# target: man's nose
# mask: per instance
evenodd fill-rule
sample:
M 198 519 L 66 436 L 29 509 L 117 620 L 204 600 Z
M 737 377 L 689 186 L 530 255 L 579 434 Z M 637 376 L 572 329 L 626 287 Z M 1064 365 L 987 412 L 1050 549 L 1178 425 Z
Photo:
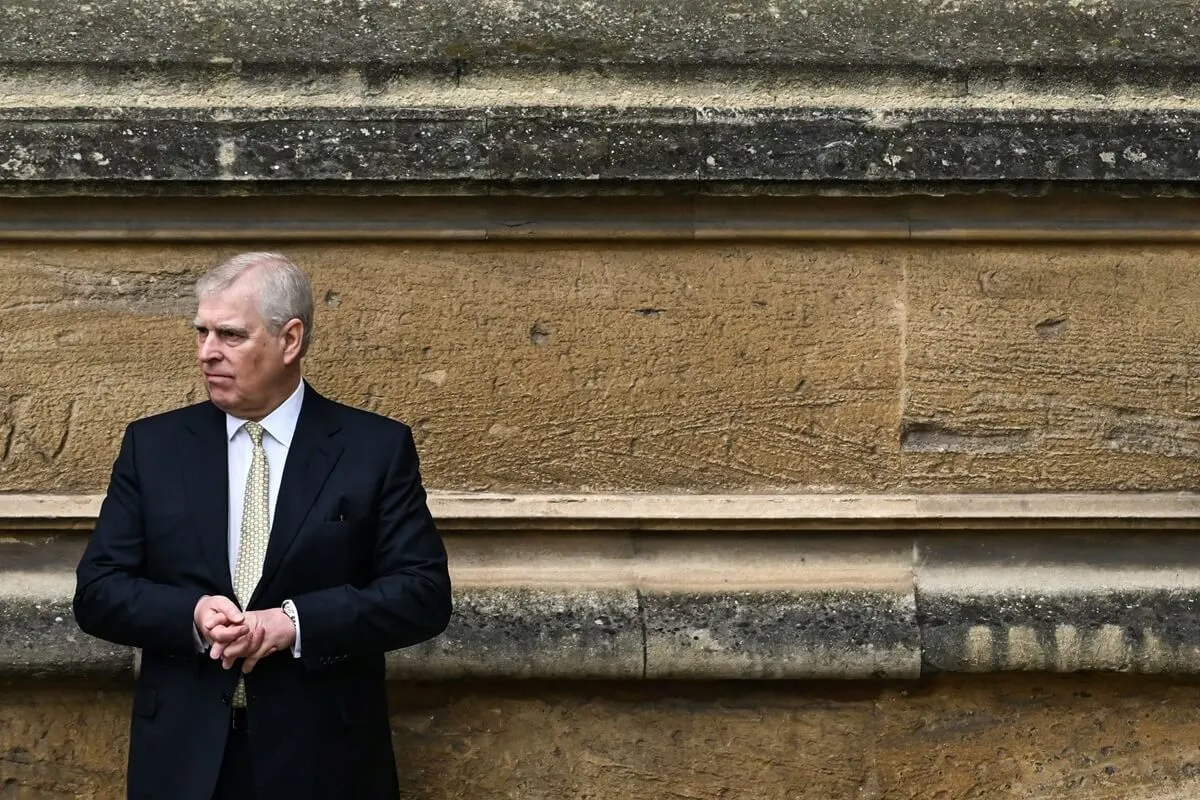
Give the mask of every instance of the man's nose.
M 198 356 L 200 361 L 206 362 L 214 360 L 218 358 L 220 354 L 215 337 L 211 332 L 199 338 L 198 345 Z

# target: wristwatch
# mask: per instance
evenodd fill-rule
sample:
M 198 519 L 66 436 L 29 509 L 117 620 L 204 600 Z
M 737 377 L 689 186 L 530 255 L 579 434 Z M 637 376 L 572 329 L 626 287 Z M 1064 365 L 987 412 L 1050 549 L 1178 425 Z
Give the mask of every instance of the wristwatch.
M 298 615 L 293 601 L 289 599 L 284 601 L 281 607 L 283 611 L 289 618 L 292 622 L 293 626 L 298 629 Z

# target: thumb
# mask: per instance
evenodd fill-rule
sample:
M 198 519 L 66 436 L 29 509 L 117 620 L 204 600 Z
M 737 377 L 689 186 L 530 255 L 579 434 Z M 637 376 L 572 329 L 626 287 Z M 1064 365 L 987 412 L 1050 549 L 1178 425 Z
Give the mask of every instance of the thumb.
M 243 613 L 233 601 L 228 598 L 222 596 L 214 599 L 214 605 L 216 609 L 223 613 L 231 624 L 240 624 L 243 620 Z

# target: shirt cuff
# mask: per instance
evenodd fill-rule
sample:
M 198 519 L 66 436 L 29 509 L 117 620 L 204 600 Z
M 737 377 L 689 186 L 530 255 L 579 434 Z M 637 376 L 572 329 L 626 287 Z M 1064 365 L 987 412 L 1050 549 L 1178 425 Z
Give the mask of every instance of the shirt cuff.
M 299 617 L 293 601 L 289 599 L 282 604 L 282 609 L 288 616 L 294 624 L 295 630 L 295 638 L 291 650 L 294 658 L 301 658 L 301 633 Z

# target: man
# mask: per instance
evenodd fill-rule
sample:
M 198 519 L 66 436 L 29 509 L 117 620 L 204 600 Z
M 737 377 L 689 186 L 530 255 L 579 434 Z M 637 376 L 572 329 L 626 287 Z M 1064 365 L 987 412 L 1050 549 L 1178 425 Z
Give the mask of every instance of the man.
M 210 401 L 137 421 L 127 428 L 93 535 L 78 566 L 74 611 L 80 627 L 92 636 L 143 649 L 133 704 L 128 775 L 128 797 L 170 800 L 394 798 L 399 796 L 386 702 L 384 653 L 436 637 L 449 624 L 451 601 L 445 551 L 427 507 L 411 431 L 403 424 L 327 400 L 303 381 L 301 365 L 312 333 L 313 303 L 309 278 L 282 255 L 253 252 L 232 258 L 199 279 L 196 324 L 198 358 Z

